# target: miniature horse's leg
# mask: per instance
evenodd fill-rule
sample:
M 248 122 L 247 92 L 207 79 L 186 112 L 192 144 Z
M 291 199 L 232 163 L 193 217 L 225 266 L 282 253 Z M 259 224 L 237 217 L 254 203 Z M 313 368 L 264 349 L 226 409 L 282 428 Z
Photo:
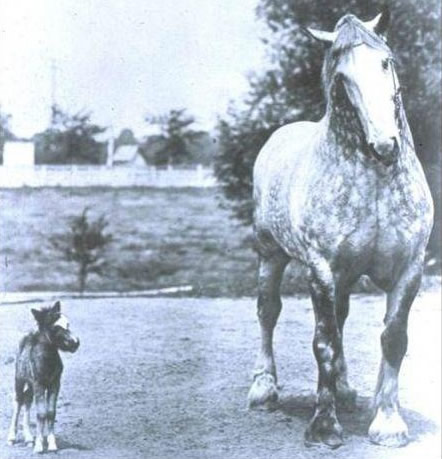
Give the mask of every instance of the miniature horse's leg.
M 252 408 L 260 406 L 270 408 L 278 400 L 276 368 L 273 353 L 273 332 L 277 322 L 282 306 L 279 289 L 284 270 L 290 259 L 283 252 L 279 252 L 267 258 L 261 256 L 259 260 L 258 287 L 258 301 L 257 303 L 258 315 L 261 331 L 261 346 L 255 366 L 254 371 L 254 381 L 250 389 L 248 396 L 248 407 Z
M 19 419 L 20 414 L 23 403 L 23 397 L 24 381 L 17 379 L 15 381 L 15 389 L 14 406 L 13 413 L 8 434 L 7 441 L 9 445 L 13 445 L 16 441 L 17 432 Z
M 317 396 L 314 415 L 305 433 L 305 441 L 307 446 L 323 444 L 331 448 L 337 448 L 343 444 L 343 430 L 337 418 L 335 401 L 336 389 L 336 380 L 338 372 L 337 363 L 342 349 L 342 345 L 335 307 L 335 289 L 333 275 L 328 264 L 324 259 L 316 260 L 310 271 L 310 290 L 315 313 L 316 322 L 313 347 L 318 366 L 318 383 Z
M 45 387 L 40 384 L 36 383 L 34 388 L 35 394 L 35 402 L 37 414 L 37 429 L 34 447 L 34 453 L 43 453 L 44 449 L 44 434 L 45 426 L 47 418 L 47 408 L 45 391 Z
M 24 393 L 24 397 L 25 411 L 23 421 L 23 432 L 25 443 L 29 446 L 33 445 L 34 438 L 30 428 L 30 414 L 33 398 L 33 391 L 31 387 L 28 387 Z
M 408 429 L 399 412 L 398 387 L 398 378 L 401 364 L 406 351 L 408 342 L 407 333 L 408 313 L 420 286 L 422 272 L 421 264 L 417 264 L 408 267 L 394 287 L 387 295 L 387 313 L 384 320 L 385 328 L 381 336 L 382 358 L 375 396 L 375 416 L 369 428 L 369 439 L 375 443 L 387 446 L 402 446 L 408 442 Z
M 57 451 L 57 447 L 54 432 L 54 427 L 56 412 L 56 405 L 59 391 L 60 387 L 60 381 L 56 381 L 48 390 L 48 408 L 47 415 L 48 435 L 47 439 L 48 443 L 48 451 Z
M 348 382 L 347 367 L 344 353 L 343 336 L 344 325 L 348 315 L 349 309 L 349 299 L 350 295 L 348 289 L 337 289 L 336 298 L 336 310 L 338 325 L 341 337 L 341 351 L 337 359 L 336 365 L 337 369 L 336 390 L 336 395 L 339 400 L 345 404 L 349 404 L 351 406 L 355 402 L 357 394 L 355 390 L 351 388 Z

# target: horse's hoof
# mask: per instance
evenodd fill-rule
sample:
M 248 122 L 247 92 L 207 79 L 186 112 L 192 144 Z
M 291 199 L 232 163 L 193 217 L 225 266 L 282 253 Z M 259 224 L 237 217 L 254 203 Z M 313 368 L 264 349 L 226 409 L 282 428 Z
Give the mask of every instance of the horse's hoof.
M 247 405 L 249 409 L 260 409 L 273 410 L 277 407 L 278 397 L 278 392 L 274 376 L 268 373 L 264 373 L 257 376 L 256 377 L 252 385 L 248 394 L 248 401 Z
M 33 440 L 31 441 L 26 441 L 25 443 L 27 448 L 28 447 L 32 447 L 34 446 L 34 442 Z
M 368 434 L 370 441 L 376 444 L 389 447 L 401 447 L 406 445 L 409 441 L 408 430 L 407 426 L 398 412 L 394 410 L 391 414 L 387 414 L 379 408 L 377 415 L 370 426 Z
M 12 440 L 8 439 L 7 442 L 8 446 L 14 446 L 15 442 L 15 440 Z
M 337 419 L 331 416 L 324 415 L 314 417 L 305 433 L 304 442 L 307 447 L 326 447 L 332 449 L 336 449 L 344 444 L 343 430 Z

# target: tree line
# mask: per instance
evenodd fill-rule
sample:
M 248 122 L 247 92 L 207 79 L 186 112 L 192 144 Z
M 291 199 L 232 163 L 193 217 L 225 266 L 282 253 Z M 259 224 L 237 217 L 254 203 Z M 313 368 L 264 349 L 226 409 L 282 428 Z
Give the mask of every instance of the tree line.
M 115 140 L 115 148 L 124 145 L 136 145 L 147 163 L 157 165 L 196 163 L 209 164 L 214 154 L 211 138 L 208 133 L 194 129 L 195 118 L 184 109 L 173 109 L 168 112 L 157 116 L 146 116 L 145 121 L 150 125 L 156 126 L 159 133 L 137 140 L 130 129 L 123 129 Z M 33 136 L 35 146 L 36 162 L 42 164 L 102 164 L 106 162 L 107 154 L 107 142 L 100 141 L 100 136 L 107 131 L 107 127 L 101 126 L 92 121 L 92 112 L 84 110 L 73 114 L 68 112 L 57 105 L 52 105 L 51 110 L 51 121 L 49 127 L 44 131 Z M 0 106 L 0 160 L 5 142 L 9 140 L 18 140 L 11 130 L 11 115 L 2 111 Z

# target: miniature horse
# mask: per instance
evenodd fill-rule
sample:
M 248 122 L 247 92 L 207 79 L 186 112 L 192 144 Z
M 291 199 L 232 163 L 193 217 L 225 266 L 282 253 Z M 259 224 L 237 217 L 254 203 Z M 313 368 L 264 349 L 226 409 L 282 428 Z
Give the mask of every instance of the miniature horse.
M 20 342 L 16 362 L 15 385 L 15 399 L 14 412 L 9 431 L 8 442 L 11 446 L 15 443 L 19 416 L 22 406 L 25 405 L 25 412 L 23 424 L 24 439 L 27 445 L 32 446 L 33 442 L 33 436 L 30 430 L 30 410 L 34 396 L 37 410 L 37 433 L 33 452 L 42 453 L 44 449 L 44 439 L 45 427 L 47 426 L 47 434 L 48 451 L 57 451 L 57 447 L 54 432 L 54 426 L 56 411 L 56 405 L 63 366 L 58 350 L 74 352 L 78 349 L 80 343 L 78 338 L 74 337 L 69 330 L 69 323 L 66 317 L 60 311 L 60 303 L 56 302 L 53 306 L 39 310 L 32 309 L 32 313 L 38 324 L 38 331 L 29 333 Z
M 387 293 L 387 308 L 381 340 L 382 358 L 374 401 L 374 415 L 369 430 L 369 440 L 380 445 L 401 446 L 407 442 L 408 429 L 399 412 L 398 379 L 401 364 L 407 348 L 407 324 L 409 311 L 420 285 L 425 252 L 433 220 L 433 203 L 422 168 L 417 158 L 403 107 L 393 58 L 385 39 L 390 13 L 386 10 L 371 21 L 363 22 L 351 14 L 340 19 L 333 32 L 308 29 L 309 35 L 327 45 L 323 73 L 323 83 L 327 104 L 326 113 L 319 122 L 298 122 L 282 127 L 274 133 L 258 155 L 254 169 L 255 232 L 259 259 L 258 288 L 258 314 L 261 330 L 261 345 L 248 398 L 249 407 L 266 406 L 278 399 L 277 380 L 272 341 L 273 333 L 281 308 L 279 288 L 284 269 L 290 260 L 295 260 L 307 268 L 316 324 L 313 345 L 319 375 L 314 415 L 304 436 L 307 446 L 325 445 L 334 449 L 343 443 L 343 431 L 336 414 L 335 397 L 354 399 L 356 394 L 349 386 L 343 348 L 343 328 L 349 309 L 350 287 L 363 275 L 368 275 L 374 283 Z

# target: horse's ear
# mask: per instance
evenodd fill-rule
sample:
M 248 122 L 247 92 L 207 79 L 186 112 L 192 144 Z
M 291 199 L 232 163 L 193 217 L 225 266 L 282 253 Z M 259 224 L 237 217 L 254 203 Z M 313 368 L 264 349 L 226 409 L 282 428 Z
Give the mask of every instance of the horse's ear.
M 377 34 L 386 39 L 387 32 L 389 25 L 391 16 L 389 7 L 387 5 L 383 7 L 383 11 L 379 14 L 372 20 L 365 23 L 367 28 L 373 31 Z
M 330 32 L 318 30 L 317 29 L 301 27 L 301 30 L 308 36 L 315 39 L 316 40 L 326 44 L 332 44 L 336 38 L 337 36 L 337 32 Z
M 52 311 L 58 313 L 59 313 L 61 308 L 60 301 L 57 301 L 52 307 Z
M 42 311 L 34 309 L 31 309 L 31 313 L 32 313 L 35 319 L 39 324 L 40 322 L 43 314 Z

